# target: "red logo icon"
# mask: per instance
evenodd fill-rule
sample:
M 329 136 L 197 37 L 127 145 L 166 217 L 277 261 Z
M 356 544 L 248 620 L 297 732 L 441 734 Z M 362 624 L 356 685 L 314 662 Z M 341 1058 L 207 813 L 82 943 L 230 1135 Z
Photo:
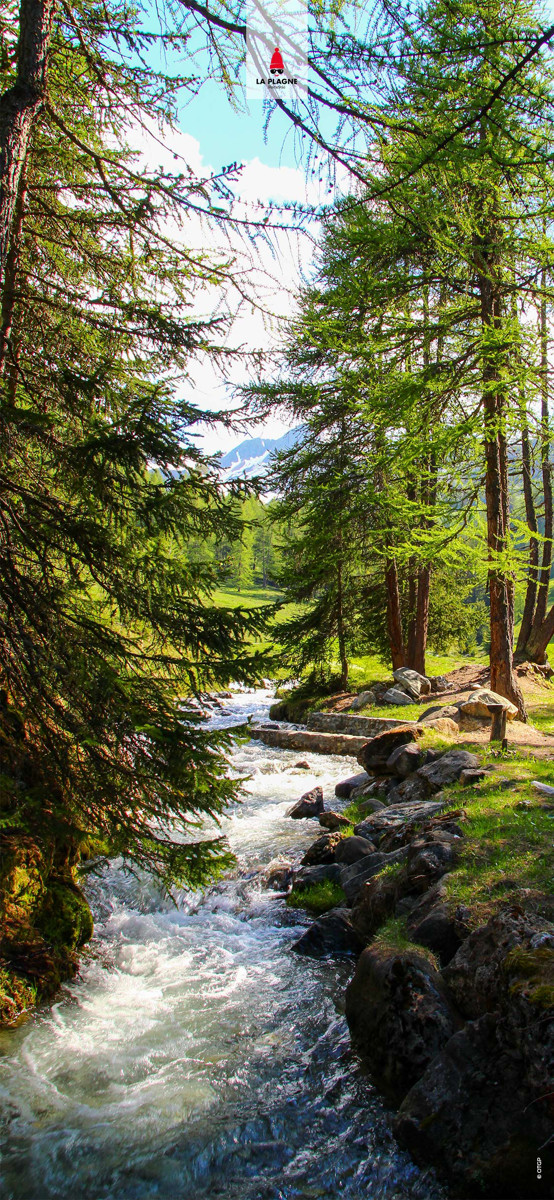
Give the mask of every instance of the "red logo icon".
M 279 74 L 284 72 L 284 66 L 281 51 L 276 47 L 271 58 L 270 68 L 271 74 Z

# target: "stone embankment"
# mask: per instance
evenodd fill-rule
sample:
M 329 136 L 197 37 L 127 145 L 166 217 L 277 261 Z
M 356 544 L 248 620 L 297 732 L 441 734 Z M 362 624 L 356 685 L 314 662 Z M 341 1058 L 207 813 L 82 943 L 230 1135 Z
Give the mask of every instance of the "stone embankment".
M 311 718 L 309 731 L 315 736 L 345 738 L 364 721 L 368 737 L 356 754 L 363 771 L 336 785 L 337 803 L 355 800 L 361 820 L 345 831 L 342 813 L 324 810 L 322 796 L 308 793 L 292 817 L 310 810 L 322 829 L 290 881 L 295 893 L 323 884 L 339 890 L 340 902 L 313 923 L 292 948 L 298 953 L 316 957 L 336 955 L 357 957 L 357 966 L 346 993 L 346 1013 L 354 1044 L 381 1090 L 396 1110 L 394 1133 L 420 1164 L 431 1163 L 447 1178 L 455 1197 L 523 1198 L 548 1195 L 554 1137 L 554 1022 L 554 924 L 534 911 L 506 905 L 476 929 L 470 908 L 450 902 L 448 884 L 459 863 L 473 786 L 487 774 L 474 755 L 463 749 L 431 750 L 421 747 L 421 727 L 413 723 L 379 722 L 344 715 L 318 714 Z M 455 808 L 442 790 L 457 782 L 465 785 L 464 806 Z

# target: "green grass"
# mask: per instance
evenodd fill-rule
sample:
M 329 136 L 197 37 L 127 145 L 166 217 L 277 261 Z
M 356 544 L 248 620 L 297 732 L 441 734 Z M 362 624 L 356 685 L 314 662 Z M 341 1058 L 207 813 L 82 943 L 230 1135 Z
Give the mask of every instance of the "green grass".
M 303 908 L 315 915 L 321 915 L 345 901 L 345 895 L 340 885 L 330 880 L 325 880 L 302 889 L 293 890 L 289 895 L 286 902 L 289 907 L 298 909 Z
M 390 917 L 381 927 L 372 942 L 372 947 L 385 951 L 397 951 L 401 953 L 412 952 L 427 959 L 436 970 L 441 969 L 435 954 L 427 948 L 413 942 L 408 937 L 406 922 L 406 918 Z M 380 872 L 381 877 L 386 872 Z
M 281 599 L 282 593 L 275 589 L 267 589 L 256 587 L 239 591 L 232 588 L 216 590 L 213 595 L 213 602 L 216 607 L 223 607 L 232 608 L 243 607 L 247 608 L 258 607 L 277 602 Z
M 475 746 L 482 760 L 493 762 L 498 769 L 474 788 L 465 789 L 458 785 L 447 790 L 445 794 L 453 807 L 464 807 L 468 820 L 464 827 L 461 864 L 448 875 L 447 886 L 449 899 L 453 906 L 463 904 L 470 909 L 474 923 L 480 924 L 496 911 L 502 902 L 518 902 L 518 894 L 524 889 L 554 897 L 554 810 L 549 811 L 539 794 L 532 788 L 532 779 L 552 783 L 554 772 L 553 763 L 513 753 L 499 761 L 488 746 Z M 503 789 L 498 782 L 498 774 L 518 782 L 513 788 Z M 532 807 L 517 807 L 527 801 Z

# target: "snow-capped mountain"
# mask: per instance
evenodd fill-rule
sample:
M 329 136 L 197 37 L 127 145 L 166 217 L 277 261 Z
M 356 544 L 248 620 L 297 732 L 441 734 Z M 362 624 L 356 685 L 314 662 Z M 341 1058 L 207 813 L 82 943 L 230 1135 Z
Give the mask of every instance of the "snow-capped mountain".
M 223 455 L 220 461 L 221 474 L 224 481 L 236 478 L 250 478 L 265 473 L 268 468 L 270 456 L 276 451 L 289 448 L 299 437 L 301 430 L 300 426 L 275 439 L 258 437 L 245 440 L 233 449 Z

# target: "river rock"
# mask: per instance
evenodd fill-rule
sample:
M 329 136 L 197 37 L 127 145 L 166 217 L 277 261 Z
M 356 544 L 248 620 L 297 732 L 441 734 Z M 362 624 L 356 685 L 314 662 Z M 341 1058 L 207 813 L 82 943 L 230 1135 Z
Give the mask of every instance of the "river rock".
M 372 782 L 372 778 L 364 771 L 338 782 L 335 787 L 335 797 L 343 799 L 348 799 L 353 791 L 356 789 L 364 787 Z
M 375 852 L 375 845 L 366 839 L 356 836 L 341 838 L 335 850 L 334 860 L 343 865 L 351 865 L 358 862 L 362 859 Z
M 392 705 L 409 705 L 413 703 L 412 697 L 399 688 L 391 688 L 385 692 L 381 702 Z
M 489 710 L 489 705 L 500 705 L 506 710 L 508 721 L 513 721 L 517 715 L 518 708 L 506 698 L 489 689 L 481 688 L 471 693 L 469 697 L 459 705 L 460 711 L 469 716 L 491 720 L 491 714 Z
M 392 752 L 387 760 L 386 767 L 393 775 L 403 779 L 415 772 L 417 768 L 425 763 L 426 759 L 426 751 L 415 743 L 398 746 Z
M 319 823 L 322 827 L 332 832 L 340 830 L 342 828 L 349 827 L 350 823 L 348 819 L 341 814 L 335 812 L 331 810 L 320 813 L 318 817 Z
M 359 764 L 370 774 L 380 773 L 387 774 L 387 762 L 393 751 L 399 747 L 417 741 L 418 727 L 412 723 L 398 726 L 393 729 L 387 730 L 379 734 L 366 743 L 357 756 Z
M 378 846 L 385 836 L 393 831 L 410 824 L 415 821 L 424 821 L 442 811 L 447 801 L 438 800 L 409 803 L 390 807 L 373 814 L 354 827 L 355 835 L 366 837 Z
M 340 883 L 340 877 L 342 868 L 337 864 L 332 863 L 312 866 L 305 866 L 294 872 L 294 890 L 303 890 L 308 887 L 330 880 L 331 882 Z
M 363 940 L 351 924 L 349 910 L 342 908 L 336 908 L 318 918 L 290 948 L 296 953 L 316 958 L 332 956 L 357 956 L 363 947 Z
M 336 849 L 341 840 L 341 835 L 337 832 L 327 832 L 316 839 L 316 840 L 308 849 L 301 860 L 302 865 L 309 866 L 334 862 Z
M 413 952 L 400 952 L 394 948 L 372 946 L 364 950 L 358 961 L 355 974 L 346 991 L 346 1016 L 354 1044 L 368 1065 L 377 1084 L 394 1103 L 398 1104 L 453 1035 L 459 1023 L 446 995 L 440 975 L 424 956 Z
M 421 810 L 421 805 L 414 805 L 413 810 L 415 814 L 413 819 L 393 828 L 382 837 L 379 842 L 379 848 L 382 853 L 387 853 L 411 842 L 417 838 L 430 841 L 437 840 L 444 840 L 446 834 L 450 835 L 450 839 L 459 839 L 464 836 L 463 823 L 468 819 L 463 809 L 443 813 L 439 812 L 423 820 L 417 815 Z
M 324 809 L 323 791 L 320 786 L 316 786 L 302 796 L 300 800 L 289 809 L 286 814 L 293 819 L 310 818 L 318 816 Z
M 377 852 L 364 857 L 359 861 L 349 866 L 345 866 L 341 869 L 340 882 L 348 902 L 354 902 L 359 893 L 362 886 L 368 879 L 377 874 L 386 866 L 402 862 L 407 856 L 407 847 L 403 847 L 388 855 L 381 854 Z
M 431 684 L 429 679 L 416 671 L 408 668 L 399 668 L 393 671 L 394 678 L 414 701 L 418 701 L 421 696 L 431 693 Z
M 286 860 L 278 859 L 268 864 L 263 877 L 264 885 L 266 889 L 284 893 L 289 891 L 293 880 L 293 872 L 292 863 Z
M 418 769 L 417 775 L 424 783 L 428 795 L 438 792 L 444 787 L 457 781 L 463 770 L 478 767 L 480 762 L 476 755 L 464 750 L 453 749 L 448 751 L 443 755 L 433 762 Z

